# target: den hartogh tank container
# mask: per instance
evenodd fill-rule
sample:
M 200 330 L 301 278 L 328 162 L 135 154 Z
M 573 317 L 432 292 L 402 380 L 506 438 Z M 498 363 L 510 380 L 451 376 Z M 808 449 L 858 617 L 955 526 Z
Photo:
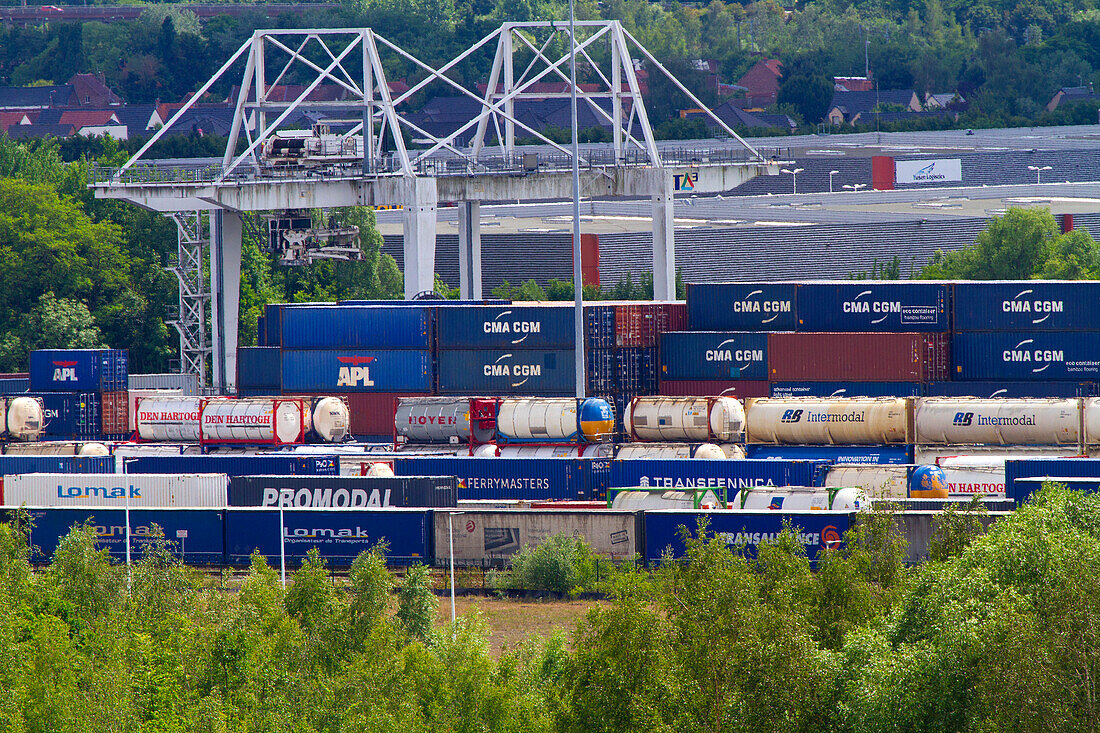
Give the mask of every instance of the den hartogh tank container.
M 740 402 L 733 397 L 637 397 L 629 403 L 623 416 L 627 433 L 638 441 L 706 441 L 733 442 L 742 439 L 745 425 L 745 412 Z
M 303 442 L 307 424 L 305 403 L 299 399 L 272 399 L 208 400 L 200 408 L 201 438 L 204 443 L 291 444 Z
M 747 401 L 748 443 L 811 445 L 869 445 L 909 443 L 912 432 L 910 401 L 904 398 L 810 398 L 788 399 L 761 398 Z

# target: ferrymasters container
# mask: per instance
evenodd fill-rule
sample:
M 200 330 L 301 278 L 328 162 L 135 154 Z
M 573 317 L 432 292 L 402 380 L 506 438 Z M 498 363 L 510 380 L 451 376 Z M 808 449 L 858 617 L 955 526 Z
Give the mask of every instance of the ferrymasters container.
M 925 395 L 931 397 L 1017 398 L 1087 397 L 1097 395 L 1098 382 L 1046 381 L 998 381 L 935 382 L 926 386 Z
M 229 505 L 295 508 L 369 508 L 392 507 L 456 507 L 456 479 L 452 477 L 294 476 L 235 476 L 230 479 Z
M 660 350 L 661 367 L 659 377 L 663 380 L 764 380 L 768 378 L 768 338 L 766 334 L 747 332 L 691 332 L 670 332 L 662 334 Z
M 477 306 L 442 308 L 436 312 L 437 332 L 436 342 L 440 350 L 494 349 L 499 350 L 521 349 L 546 351 L 572 349 L 574 342 L 574 315 L 572 306 L 566 304 L 512 305 L 502 306 Z
M 485 394 L 505 396 L 518 395 L 570 396 L 575 390 L 575 354 L 573 350 L 534 350 L 519 348 L 499 349 L 485 348 L 477 350 L 440 350 L 437 355 L 437 388 L 440 395 Z
M 338 460 L 336 454 L 320 455 L 267 454 L 248 455 L 187 454 L 183 455 L 154 455 L 138 456 L 124 459 L 117 468 L 120 473 L 150 474 L 221 473 L 231 476 L 250 475 L 303 475 L 310 476 L 339 474 Z
M 923 385 L 916 382 L 816 382 L 808 381 L 806 382 L 773 382 L 770 386 L 770 394 L 753 396 L 767 396 L 779 398 L 798 397 L 915 397 L 923 395 Z
M 282 388 L 288 392 L 321 392 L 334 393 L 359 392 L 430 392 L 433 381 L 433 365 L 431 352 L 427 350 L 385 350 L 377 349 L 293 350 L 283 349 L 282 354 Z
M 1100 311 L 1100 281 L 1054 281 L 1028 280 L 1022 281 L 979 282 L 960 282 L 953 284 L 954 330 L 960 331 L 1100 331 L 1097 315 Z
M 493 499 L 518 500 L 605 500 L 610 463 L 607 459 L 563 458 L 530 458 L 426 457 L 393 458 L 393 469 L 396 476 L 454 476 L 457 480 L 458 500 Z
M 227 478 L 225 474 L 192 474 L 174 475 L 152 474 L 72 474 L 41 473 L 37 474 L 4 475 L 2 490 L 2 503 L 6 506 L 63 507 L 127 507 L 152 508 L 175 507 L 202 508 L 224 508 L 227 504 Z
M 767 336 L 769 379 L 774 382 L 830 382 L 841 381 L 864 382 L 918 382 L 943 381 L 950 378 L 950 335 L 938 333 L 773 333 Z
M 806 460 L 823 460 L 835 465 L 903 465 L 913 463 L 912 446 L 904 445 L 825 446 L 752 444 L 747 446 L 747 457 L 755 459 Z
M 703 488 L 731 491 L 750 486 L 821 486 L 824 479 L 827 462 L 806 460 L 717 460 L 695 459 L 637 459 L 611 461 L 610 486 L 618 487 L 666 488 L 670 489 Z
M 798 321 L 797 331 L 808 332 L 945 332 L 950 330 L 950 285 L 941 283 L 882 281 L 862 281 L 850 284 L 830 282 L 798 283 L 796 293 Z
M 798 327 L 795 283 L 752 283 L 732 282 L 728 283 L 688 283 L 686 287 L 688 329 L 694 331 L 795 331 Z
M 918 444 L 1074 445 L 1081 441 L 1082 406 L 1080 399 L 987 399 L 965 398 L 925 398 L 917 401 L 915 413 L 915 437 Z
M 1042 380 L 1092 381 L 1100 379 L 1100 332 L 1065 332 L 1013 331 L 1015 332 L 955 333 L 952 344 L 952 354 L 955 368 L 954 379 L 965 380 Z
M 746 401 L 747 441 L 753 443 L 803 445 L 878 445 L 911 444 L 913 432 L 911 401 L 907 398 L 763 398 Z
M 432 307 L 422 304 L 418 306 L 391 307 L 354 306 L 348 305 L 308 306 L 286 305 L 281 309 L 280 342 L 283 349 L 308 350 L 335 349 L 374 349 L 424 351 L 431 349 Z

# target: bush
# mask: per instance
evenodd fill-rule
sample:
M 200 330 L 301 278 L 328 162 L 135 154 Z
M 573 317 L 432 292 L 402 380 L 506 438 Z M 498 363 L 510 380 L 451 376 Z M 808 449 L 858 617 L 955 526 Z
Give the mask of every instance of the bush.
M 511 572 L 497 574 L 493 579 L 497 587 L 530 590 L 546 590 L 564 593 L 579 593 L 594 587 L 596 578 L 596 556 L 584 539 L 563 534 L 557 534 L 547 538 L 535 547 L 525 546 L 512 560 Z

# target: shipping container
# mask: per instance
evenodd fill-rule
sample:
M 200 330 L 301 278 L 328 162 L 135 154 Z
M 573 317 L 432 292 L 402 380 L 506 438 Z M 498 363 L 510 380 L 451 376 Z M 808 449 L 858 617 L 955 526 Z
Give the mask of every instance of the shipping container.
M 33 391 L 60 392 L 86 392 L 119 391 L 128 389 L 128 352 L 124 350 L 94 349 L 68 349 L 64 350 L 39 350 L 30 352 L 30 386 Z
M 278 394 L 282 384 L 281 371 L 281 353 L 279 348 L 265 347 L 239 347 L 237 353 L 237 378 L 236 385 L 238 390 L 263 389 L 268 389 L 267 394 Z
M 618 349 L 609 348 L 607 349 L 590 349 L 585 353 L 586 365 L 586 378 L 589 393 L 602 394 L 614 392 L 619 389 L 618 379 L 619 371 Z
M 631 511 L 555 509 L 551 507 L 540 511 L 496 509 L 474 510 L 464 508 L 462 514 L 452 519 L 446 512 L 434 512 L 435 547 L 442 549 L 437 558 L 441 564 L 450 559 L 450 546 L 453 538 L 453 554 L 456 564 L 480 564 L 486 561 L 501 561 L 509 559 L 525 547 L 532 547 L 555 535 L 583 538 L 597 555 L 618 560 L 631 558 L 642 551 L 639 533 L 640 514 Z
M 353 508 L 404 507 L 456 507 L 456 479 L 452 477 L 422 477 L 304 476 L 300 477 L 280 476 L 235 476 L 230 480 L 229 501 L 230 506 L 248 506 L 298 508 Z
M 769 361 L 769 377 L 772 382 L 844 381 L 863 382 L 919 382 L 942 381 L 950 378 L 950 337 L 944 334 L 887 333 L 774 333 L 767 336 L 767 350 Z
M 0 475 L 7 475 L 31 473 L 99 474 L 115 472 L 115 460 L 113 456 L 81 456 L 5 454 L 0 456 Z
M 661 361 L 660 380 L 764 380 L 768 378 L 768 336 L 762 333 L 740 332 L 668 332 L 661 336 L 660 357 Z
M 950 330 L 950 286 L 942 283 L 890 282 L 863 281 L 856 283 L 799 283 L 797 289 L 798 331 L 809 332 L 945 332 Z
M 343 349 L 398 349 L 423 351 L 431 348 L 432 307 L 421 304 L 417 306 L 394 307 L 346 306 L 284 306 L 281 313 L 280 344 L 283 349 L 310 350 Z
M 349 567 L 357 556 L 384 540 L 387 545 L 386 561 L 392 564 L 432 563 L 432 511 L 423 509 L 323 510 L 310 509 L 274 510 L 237 507 L 226 510 L 226 561 L 231 564 L 248 565 L 253 551 L 259 551 L 270 564 L 279 565 L 281 549 L 289 565 L 299 566 L 311 548 L 317 548 L 322 558 L 335 567 Z
M 760 395 L 780 398 L 801 397 L 915 397 L 923 395 L 923 385 L 915 382 L 818 382 L 773 382 L 770 386 L 770 395 Z
M 101 474 L 97 475 L 83 474 L 35 473 L 3 476 L 2 503 L 6 506 L 63 507 L 132 507 L 156 508 L 173 507 L 196 508 L 224 508 L 227 504 L 228 482 L 226 474 Z
M 826 446 L 749 445 L 745 448 L 749 459 L 811 460 L 824 460 L 835 465 L 853 465 L 860 464 L 883 465 L 903 465 L 913 463 L 913 454 L 911 446 L 885 445 L 863 446 Z
M 666 396 L 731 396 L 741 399 L 770 396 L 769 382 L 764 381 L 738 380 L 714 381 L 660 380 L 658 390 L 658 394 Z
M 935 397 L 918 400 L 915 413 L 915 439 L 921 445 L 942 444 L 1042 445 L 1077 445 L 1081 442 L 1082 404 L 1078 398 L 1020 399 L 996 398 L 992 399 Z
M 542 305 L 478 306 L 442 308 L 436 312 L 438 349 L 458 350 L 469 349 L 517 349 L 540 350 L 572 349 L 574 344 L 574 313 L 572 305 L 562 304 Z
M 749 486 L 767 485 L 782 486 L 820 486 L 823 480 L 827 462 L 818 460 L 718 460 L 693 459 L 639 459 L 611 461 L 610 487 L 679 488 L 703 488 L 724 489 L 731 492 Z
M 130 553 L 136 561 L 162 536 L 171 552 L 188 564 L 224 564 L 224 512 L 215 510 L 173 508 L 169 509 L 132 509 L 129 514 Z M 95 528 L 98 548 L 106 549 L 115 560 L 125 560 L 127 528 L 125 510 L 112 508 L 67 509 L 32 509 L 28 513 L 33 525 L 29 528 L 29 544 L 35 551 L 32 561 L 45 562 L 52 558 L 60 541 L 74 527 L 87 523 Z
M 743 330 L 748 331 L 792 331 L 798 328 L 796 305 L 796 283 L 729 283 L 690 283 L 686 285 L 688 330 L 699 331 Z
M 103 435 L 102 393 L 90 392 L 36 392 L 26 394 L 41 400 L 43 404 L 44 420 L 42 435 L 49 439 L 71 438 L 96 439 Z M 128 432 L 128 428 L 120 432 Z
M 1097 380 L 1100 376 L 1100 332 L 999 332 L 981 333 L 955 333 L 953 340 L 952 353 L 955 369 L 953 378 L 961 380 L 1070 380 L 1074 381 Z
M 488 349 L 478 350 L 442 350 L 438 351 L 437 384 L 439 394 L 462 395 L 472 394 L 569 396 L 575 392 L 575 354 L 573 350 L 541 351 L 518 349 L 503 351 Z
M 458 500 L 485 499 L 528 500 L 598 500 L 606 498 L 609 461 L 604 459 L 538 458 L 418 457 L 393 459 L 394 473 L 399 476 L 453 476 L 457 478 Z
M 332 476 L 340 474 L 336 454 L 316 455 L 273 454 L 269 455 L 203 455 L 187 454 L 183 455 L 151 455 L 137 456 L 124 459 L 118 467 L 119 473 L 158 474 L 219 473 L 233 476 L 254 475 L 285 475 Z
M 755 557 L 758 545 L 776 541 L 789 521 L 812 564 L 824 550 L 839 548 L 854 519 L 854 513 L 842 511 L 814 511 L 799 513 L 776 511 L 708 511 L 690 512 L 671 510 L 644 511 L 645 543 L 645 558 L 650 563 L 659 563 L 669 549 L 674 558 L 684 557 L 685 548 L 680 528 L 685 526 L 693 535 L 697 533 L 699 520 L 705 518 L 709 521 L 708 531 L 723 538 L 730 549 L 743 551 L 747 557 Z
M 104 435 L 125 435 L 131 433 L 129 414 L 129 399 L 127 391 L 119 391 L 115 392 L 103 392 L 101 398 L 101 430 Z
M 504 299 L 484 299 L 480 300 L 462 299 L 453 300 L 445 299 L 443 300 L 431 300 L 429 304 L 431 308 L 449 307 L 496 306 L 512 304 L 512 300 Z M 388 300 L 377 299 L 371 300 L 353 300 L 340 300 L 335 303 L 339 306 L 374 306 L 397 307 L 422 307 L 426 304 L 422 301 Z
M 1050 479 L 1057 482 L 1061 479 L 1071 479 L 1067 481 L 1060 481 L 1073 488 L 1093 492 L 1100 490 L 1100 460 L 1088 458 L 1040 458 L 1032 459 L 1007 460 L 1005 464 L 1005 495 L 1019 504 L 1026 502 L 1030 496 L 1041 488 L 1043 482 L 1036 479 Z
M 1049 281 L 1029 280 L 997 282 L 960 282 L 953 285 L 954 330 L 959 331 L 1093 331 L 1100 330 L 1097 314 L 1100 310 L 1100 281 Z
M 430 392 L 432 385 L 432 356 L 430 351 L 400 350 L 346 350 L 300 351 L 283 350 L 281 363 L 283 390 L 290 392 L 327 392 L 331 393 L 376 392 Z
M 350 393 L 343 395 L 349 405 L 350 419 L 350 434 L 359 439 L 375 438 L 392 442 L 394 435 L 395 405 L 398 397 L 417 397 L 423 395 L 410 395 L 406 393 L 380 393 Z
M 30 387 L 29 377 L 13 377 L 11 378 L 0 378 L 0 395 L 17 395 L 21 393 L 29 391 Z
M 1018 381 L 961 381 L 957 382 L 935 382 L 926 386 L 925 396 L 950 397 L 1002 398 L 1034 398 L 1079 397 L 1095 396 L 1097 392 L 1098 382 Z
M 178 390 L 181 395 L 195 395 L 198 391 L 198 378 L 196 374 L 165 373 L 161 374 L 128 374 L 128 388 L 132 390 Z

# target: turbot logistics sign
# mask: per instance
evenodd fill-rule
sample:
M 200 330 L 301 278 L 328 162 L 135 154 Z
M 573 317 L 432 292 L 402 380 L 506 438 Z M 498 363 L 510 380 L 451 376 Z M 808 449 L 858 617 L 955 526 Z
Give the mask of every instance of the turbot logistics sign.
M 962 182 L 961 159 L 938 159 L 936 160 L 896 160 L 895 165 L 895 181 L 897 185 L 908 184 L 927 184 L 957 182 Z

